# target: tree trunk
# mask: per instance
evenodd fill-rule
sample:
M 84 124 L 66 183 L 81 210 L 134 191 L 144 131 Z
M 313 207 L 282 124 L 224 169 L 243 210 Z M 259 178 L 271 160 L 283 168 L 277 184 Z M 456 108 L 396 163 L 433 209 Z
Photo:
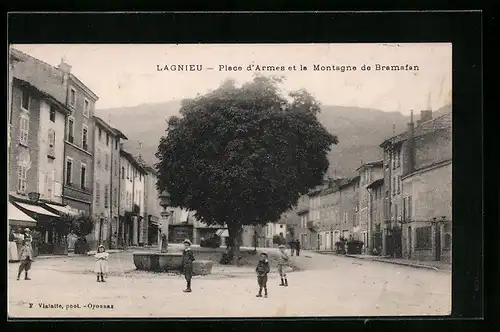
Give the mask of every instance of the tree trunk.
M 238 264 L 239 266 L 240 248 L 240 236 L 242 228 L 242 226 L 238 224 L 234 223 L 228 227 L 229 236 L 231 244 L 232 264 L 237 266 Z

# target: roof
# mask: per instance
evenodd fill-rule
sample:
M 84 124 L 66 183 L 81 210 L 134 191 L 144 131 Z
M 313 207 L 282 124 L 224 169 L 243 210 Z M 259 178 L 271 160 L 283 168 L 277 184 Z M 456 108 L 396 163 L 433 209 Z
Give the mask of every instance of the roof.
M 351 185 L 356 182 L 359 181 L 360 177 L 359 175 L 357 176 L 356 176 L 352 178 L 346 183 L 341 185 L 340 188 L 341 189 Z
M 16 83 L 34 90 L 45 98 L 45 99 L 58 106 L 58 110 L 62 113 L 65 114 L 69 114 L 71 113 L 69 109 L 63 104 L 49 94 L 45 92 L 42 91 L 30 83 L 21 79 L 14 77 L 12 81 Z
M 51 69 L 56 70 L 62 73 L 62 71 L 57 67 L 51 65 L 41 60 L 21 51 L 14 48 L 10 48 L 9 51 L 9 55 L 20 59 L 23 61 L 25 61 L 29 59 L 32 59 L 46 67 Z M 96 101 L 100 98 L 92 91 L 81 81 L 73 74 L 69 72 L 69 75 L 73 81 L 89 93 L 91 97 Z
M 139 162 L 129 153 L 122 149 L 120 151 L 120 155 L 121 155 L 125 158 L 134 166 L 140 171 L 144 174 L 147 174 L 147 172 Z
M 367 187 L 369 189 L 381 186 L 383 185 L 384 179 L 382 178 L 380 179 L 378 179 L 369 184 Z
M 306 208 L 301 209 L 296 212 L 297 215 L 302 215 L 308 213 L 309 209 L 309 208 L 306 207 Z
M 414 137 L 423 136 L 430 133 L 443 129 L 450 128 L 452 127 L 452 113 L 446 113 L 431 120 L 421 123 L 414 128 Z M 404 141 L 408 139 L 408 132 L 406 131 L 401 133 L 386 140 L 380 144 L 380 148 L 390 144 L 396 144 Z
M 102 119 L 100 117 L 94 116 L 93 117 L 97 125 L 99 126 L 109 133 L 113 135 L 121 138 L 128 139 L 122 132 L 113 127 L 108 124 Z
M 382 167 L 383 165 L 383 160 L 377 160 L 379 161 L 375 161 L 362 164 L 361 166 L 356 169 L 356 171 L 358 171 L 364 168 L 371 167 Z

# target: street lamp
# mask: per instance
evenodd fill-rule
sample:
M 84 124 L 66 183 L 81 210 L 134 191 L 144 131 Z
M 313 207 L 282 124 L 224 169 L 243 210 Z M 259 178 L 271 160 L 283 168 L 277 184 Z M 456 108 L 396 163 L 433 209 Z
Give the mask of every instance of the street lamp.
M 170 204 L 170 196 L 166 190 L 165 190 L 159 195 L 160 205 L 164 209 L 161 213 L 161 227 L 160 248 L 160 252 L 164 253 L 168 251 L 168 227 L 170 212 L 167 211 L 167 208 Z

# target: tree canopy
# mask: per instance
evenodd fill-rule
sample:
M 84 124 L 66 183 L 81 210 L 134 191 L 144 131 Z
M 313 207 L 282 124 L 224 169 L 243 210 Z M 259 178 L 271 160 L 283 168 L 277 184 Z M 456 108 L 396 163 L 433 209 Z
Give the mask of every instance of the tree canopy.
M 158 176 L 157 188 L 161 191 L 166 190 L 170 195 L 171 205 L 194 211 L 197 219 L 209 225 L 218 224 L 228 226 L 229 230 L 244 225 L 258 225 L 279 220 L 281 214 L 294 206 L 300 196 L 321 183 L 329 165 L 327 154 L 333 144 L 337 144 L 337 137 L 331 134 L 321 125 L 316 116 L 321 109 L 318 103 L 305 89 L 291 93 L 287 98 L 280 93 L 281 79 L 258 76 L 238 88 L 232 80 L 226 81 L 213 91 L 182 102 L 180 113 L 182 117 L 170 117 L 166 134 L 161 138 L 156 155 L 159 161 L 156 165 Z

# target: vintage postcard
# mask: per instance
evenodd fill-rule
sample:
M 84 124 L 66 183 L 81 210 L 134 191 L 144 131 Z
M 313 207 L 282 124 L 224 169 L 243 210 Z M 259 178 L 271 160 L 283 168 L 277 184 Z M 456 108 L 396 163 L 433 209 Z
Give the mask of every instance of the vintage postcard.
M 8 133 L 8 318 L 218 317 L 397 316 L 451 315 L 452 213 L 452 46 L 448 43 L 358 44 L 12 44 L 9 50 Z

